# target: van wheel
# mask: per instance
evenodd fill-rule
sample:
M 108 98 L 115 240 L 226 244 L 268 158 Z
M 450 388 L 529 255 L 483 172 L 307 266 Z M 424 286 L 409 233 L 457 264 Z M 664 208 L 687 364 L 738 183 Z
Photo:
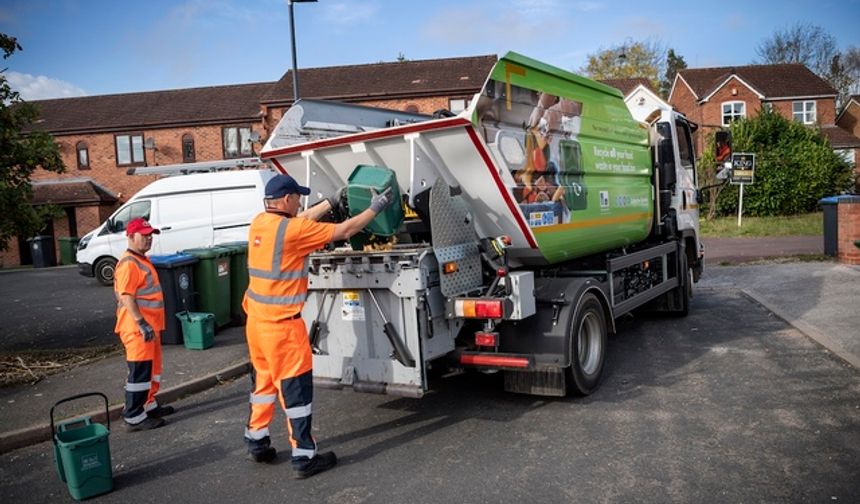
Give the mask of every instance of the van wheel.
M 117 261 L 113 258 L 102 258 L 96 262 L 94 269 L 95 277 L 102 285 L 109 286 L 113 286 L 115 268 Z
M 598 298 L 593 293 L 586 293 L 582 298 L 578 311 L 572 324 L 569 328 L 571 351 L 571 364 L 566 370 L 567 393 L 571 395 L 585 396 L 590 394 L 598 387 L 601 377 L 605 359 L 607 340 L 607 325 L 604 310 Z

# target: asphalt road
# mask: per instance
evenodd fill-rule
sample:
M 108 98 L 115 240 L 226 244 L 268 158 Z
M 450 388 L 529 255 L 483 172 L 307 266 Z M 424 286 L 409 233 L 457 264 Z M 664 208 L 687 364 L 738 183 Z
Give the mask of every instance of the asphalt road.
M 318 389 L 314 402 L 315 434 L 322 450 L 335 449 L 341 461 L 337 468 L 304 481 L 291 481 L 288 457 L 268 466 L 245 461 L 241 438 L 247 413 L 248 380 L 242 379 L 175 403 L 180 409 L 163 430 L 130 434 L 118 428 L 110 436 L 116 490 L 98 498 L 98 502 L 327 502 L 338 503 L 409 502 L 419 503 L 456 502 L 860 502 L 860 374 L 735 289 L 704 289 L 694 298 L 690 316 L 682 319 L 654 317 L 624 319 L 610 341 L 605 379 L 599 391 L 585 399 L 549 399 L 503 393 L 499 375 L 466 374 L 434 380 L 432 393 L 419 400 Z M 4 454 L 0 460 L 0 502 L 53 502 L 69 498 L 56 474 L 50 442 Z M 272 427 L 275 446 L 286 449 L 282 413 Z
M 118 341 L 113 331 L 115 320 L 115 302 L 112 289 L 99 284 L 95 279 L 81 276 L 75 266 L 58 268 L 28 269 L 0 273 L 0 351 L 10 351 L 28 349 L 59 349 L 114 344 Z

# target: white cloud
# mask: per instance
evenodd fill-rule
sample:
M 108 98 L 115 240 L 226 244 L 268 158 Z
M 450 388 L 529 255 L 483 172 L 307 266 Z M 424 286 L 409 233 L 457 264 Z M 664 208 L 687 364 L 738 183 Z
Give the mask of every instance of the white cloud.
M 34 76 L 30 74 L 8 71 L 6 76 L 12 89 L 18 91 L 23 99 L 28 101 L 45 99 L 74 97 L 87 95 L 86 91 L 70 83 L 64 81 L 43 76 Z
M 322 4 L 323 10 L 323 17 L 327 22 L 338 25 L 351 25 L 369 20 L 373 18 L 379 10 L 379 5 L 374 2 L 339 2 L 337 3 L 328 3 Z

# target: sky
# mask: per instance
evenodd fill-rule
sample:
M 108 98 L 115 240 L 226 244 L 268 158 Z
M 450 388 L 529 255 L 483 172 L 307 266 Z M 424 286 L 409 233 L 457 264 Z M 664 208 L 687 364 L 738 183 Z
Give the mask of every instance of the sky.
M 755 63 L 757 46 L 775 32 L 801 22 L 814 23 L 836 38 L 839 48 L 860 47 L 860 0 L 663 1 L 557 0 L 320 0 L 315 3 L 294 3 L 298 68 L 364 64 L 396 60 L 400 54 L 411 60 L 495 54 L 512 50 L 574 72 L 586 65 L 588 54 L 641 39 L 656 41 L 682 55 L 689 67 L 736 66 Z M 288 6 L 286 0 L 0 0 L 0 32 L 17 38 L 23 49 L 0 64 L 13 88 L 28 100 L 276 81 L 292 66 Z

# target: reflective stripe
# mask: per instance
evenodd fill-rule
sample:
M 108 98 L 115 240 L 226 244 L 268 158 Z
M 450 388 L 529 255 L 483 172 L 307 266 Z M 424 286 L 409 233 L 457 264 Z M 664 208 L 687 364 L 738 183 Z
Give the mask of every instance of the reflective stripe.
M 136 302 L 139 307 L 154 308 L 163 308 L 165 303 L 161 300 L 150 300 L 137 298 Z
M 253 431 L 246 428 L 245 431 L 245 437 L 252 440 L 258 440 L 263 439 L 269 436 L 269 429 L 267 428 L 262 429 Z
M 275 272 L 279 271 L 283 252 L 283 246 L 284 238 L 289 220 L 288 218 L 283 218 L 279 224 L 276 234 L 275 243 L 270 271 Z
M 147 417 L 147 415 L 145 411 L 142 413 L 134 417 L 125 419 L 126 423 L 130 424 L 131 425 L 136 425 L 144 421 Z
M 304 303 L 307 296 L 307 292 L 296 296 L 265 296 L 255 293 L 249 288 L 246 292 L 247 296 L 251 299 L 262 304 L 280 305 L 289 304 L 295 304 Z
M 138 296 L 153 294 L 158 294 L 162 293 L 162 290 L 160 286 L 149 287 L 138 289 L 136 293 L 137 297 Z
M 158 404 L 157 401 L 154 401 L 150 403 L 145 405 L 144 408 L 145 412 L 148 412 L 158 408 Z
M 312 404 L 308 404 L 303 406 L 297 406 L 289 408 L 285 410 L 287 417 L 293 419 L 304 418 L 310 416 L 312 412 Z
M 151 389 L 151 383 L 149 382 L 135 383 L 127 382 L 125 388 L 126 391 L 131 392 L 136 392 L 147 391 Z
M 248 272 L 251 277 L 260 278 L 270 280 L 292 280 L 306 278 L 308 277 L 308 269 L 306 265 L 300 270 L 293 270 L 281 272 L 279 271 L 270 271 L 253 268 L 249 268 Z
M 270 404 L 275 402 L 277 398 L 277 394 L 262 394 L 258 395 L 253 393 L 251 393 L 249 397 L 249 402 L 252 404 Z
M 314 449 L 292 448 L 292 457 L 305 457 L 312 458 L 316 455 L 316 450 Z
M 154 375 L 152 379 L 153 382 L 157 382 L 160 383 L 161 381 L 161 375 Z

